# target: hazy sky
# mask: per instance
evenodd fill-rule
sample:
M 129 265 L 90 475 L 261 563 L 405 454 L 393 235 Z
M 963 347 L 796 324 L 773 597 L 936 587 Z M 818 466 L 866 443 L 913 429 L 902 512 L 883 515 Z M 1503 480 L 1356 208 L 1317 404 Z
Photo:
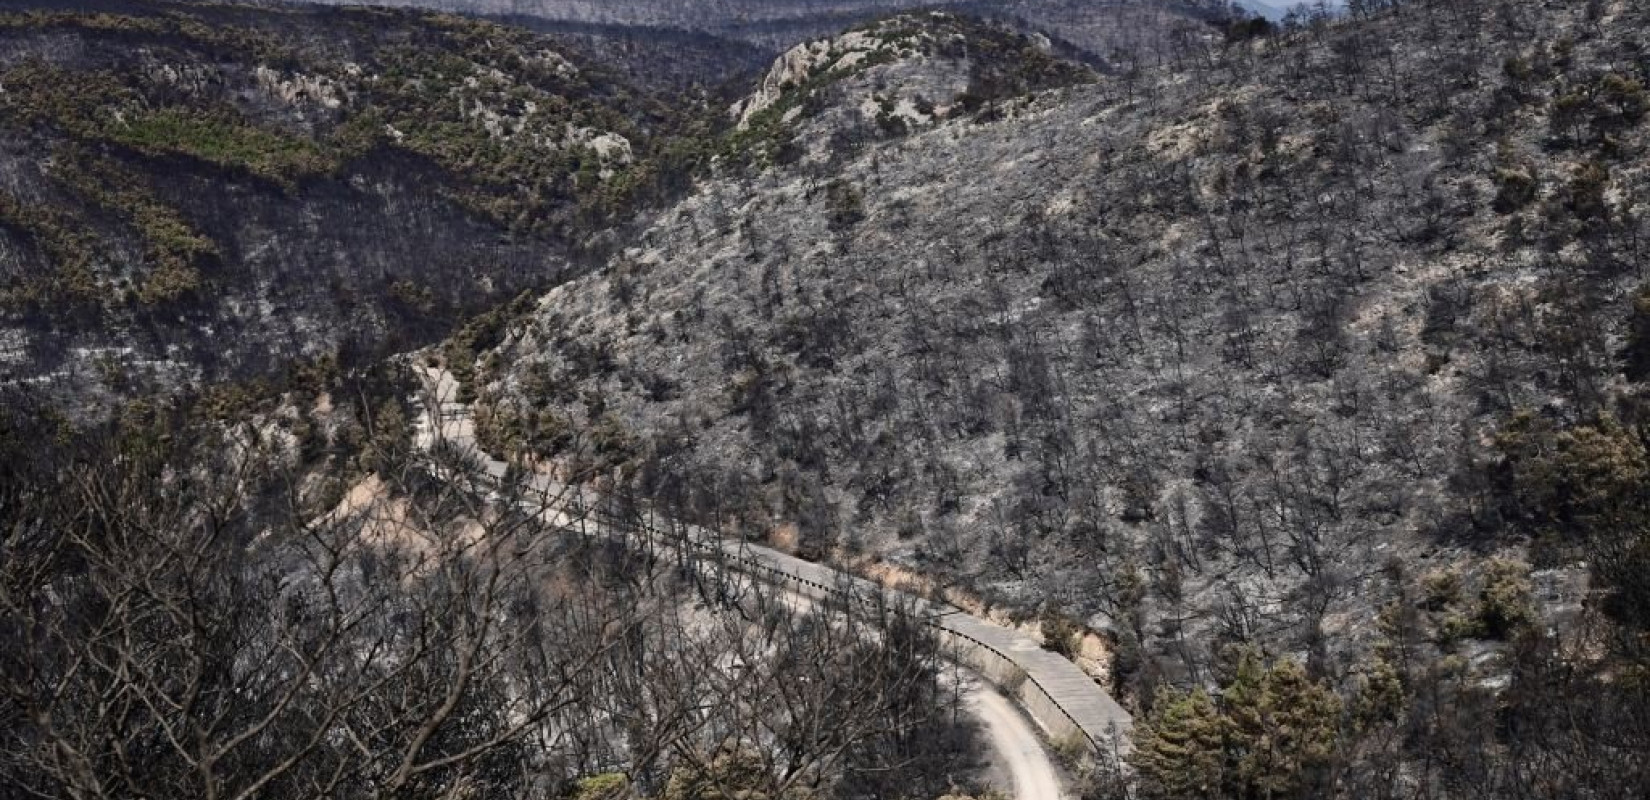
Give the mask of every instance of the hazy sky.
M 1300 5 L 1311 5 L 1315 2 L 1304 2 L 1300 0 L 1236 0 L 1241 4 L 1252 9 L 1256 12 L 1269 17 L 1280 18 L 1290 10 Z M 1326 4 L 1332 8 L 1340 8 L 1344 6 L 1345 0 L 1326 0 Z

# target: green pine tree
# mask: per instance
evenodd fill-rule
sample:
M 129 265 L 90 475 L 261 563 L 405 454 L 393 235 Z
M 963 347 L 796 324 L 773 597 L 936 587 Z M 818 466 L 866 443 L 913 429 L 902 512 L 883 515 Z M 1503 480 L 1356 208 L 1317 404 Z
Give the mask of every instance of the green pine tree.
M 1185 693 L 1163 688 L 1157 692 L 1150 717 L 1135 730 L 1135 749 L 1129 758 L 1139 775 L 1142 796 L 1149 798 L 1215 798 L 1223 796 L 1226 724 L 1209 695 L 1200 688 Z
M 1302 796 L 1315 783 L 1314 776 L 1331 761 L 1337 743 L 1342 706 L 1334 692 L 1310 679 L 1300 665 L 1289 659 L 1280 659 L 1268 669 L 1262 667 L 1258 655 L 1245 654 L 1233 682 L 1221 693 L 1226 720 L 1230 766 L 1228 774 L 1237 797 L 1270 799 Z

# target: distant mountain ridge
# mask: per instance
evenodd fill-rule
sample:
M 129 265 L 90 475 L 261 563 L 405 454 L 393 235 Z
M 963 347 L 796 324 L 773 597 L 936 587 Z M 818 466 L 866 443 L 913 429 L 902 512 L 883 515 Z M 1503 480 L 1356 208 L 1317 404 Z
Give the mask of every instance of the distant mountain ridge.
M 382 5 L 431 8 L 464 13 L 621 25 L 689 29 L 781 50 L 808 39 L 829 35 L 867 19 L 915 9 L 940 9 L 1019 23 L 1025 28 L 1067 41 L 1094 59 L 1111 58 L 1120 53 L 1159 54 L 1176 49 L 1189 33 L 1210 33 L 1205 23 L 1228 18 L 1231 9 L 1225 0 L 910 0 L 632 0 L 623 3 L 600 0 L 374 0 L 373 4 L 350 0 L 318 0 L 335 5 Z

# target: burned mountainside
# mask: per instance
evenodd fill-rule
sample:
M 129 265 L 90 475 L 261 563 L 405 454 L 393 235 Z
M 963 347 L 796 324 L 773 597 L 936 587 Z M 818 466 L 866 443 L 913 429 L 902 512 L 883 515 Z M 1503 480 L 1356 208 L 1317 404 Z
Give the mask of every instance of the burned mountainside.
M 1380 619 L 1408 619 L 1401 643 L 1444 658 L 1439 669 L 1472 692 L 1503 686 L 1519 631 L 1574 631 L 1599 612 L 1643 623 L 1640 523 L 1606 525 L 1596 502 L 1638 506 L 1647 304 L 1638 300 L 1647 239 L 1645 10 L 1632 3 L 1415 3 L 1217 48 L 1200 68 L 1080 83 L 982 106 L 968 103 L 969 54 L 901 45 L 898 20 L 792 51 L 735 115 L 783 157 L 725 170 L 657 220 L 601 271 L 553 290 L 474 362 L 485 432 L 497 447 L 553 460 L 604 459 L 643 496 L 819 557 L 964 587 L 990 604 L 1086 622 L 1113 642 L 1110 681 L 1146 704 L 1154 687 L 1227 677 L 1245 647 L 1298 660 L 1334 686 L 1359 686 L 1400 634 Z M 1588 466 L 1608 451 L 1621 472 Z
M 570 274 L 587 252 L 604 248 L 600 235 L 689 173 L 692 149 L 681 146 L 699 113 L 693 97 L 633 88 L 591 53 L 591 38 L 554 37 L 457 17 L 380 10 L 282 9 L 207 4 L 99 2 L 63 11 L 57 2 L 0 16 L 0 306 L 0 379 L 50 392 L 66 405 L 94 408 L 108 400 L 278 372 L 287 364 L 354 352 L 356 361 L 431 341 L 462 317 Z
M 758 605 L 725 626 L 705 624 L 734 588 L 634 544 L 627 520 L 692 523 L 925 593 L 1030 634 L 1082 667 L 1134 715 L 1129 753 L 1067 753 L 1072 797 L 1118 799 L 1640 800 L 1650 772 L 1650 10 L 1633 0 L 1359 0 L 1282 24 L 1189 12 L 1224 4 L 1022 0 L 985 19 L 888 0 L 729 0 L 710 3 L 428 0 L 532 21 L 533 28 L 405 9 L 46 0 L 0 20 L 0 629 L 52 645 L 0 649 L 1 786 L 145 785 L 168 797 L 258 774 L 201 751 L 221 746 L 315 796 L 445 793 L 611 800 L 819 800 L 977 795 L 975 739 L 942 652 L 896 613 L 875 634 Z M 514 465 L 486 478 L 458 447 L 420 447 L 414 366 L 457 379 L 450 422 Z M 571 539 L 514 501 L 533 484 L 577 487 L 615 528 Z M 332 582 L 369 597 L 366 628 L 341 621 Z M 475 566 L 506 568 L 511 593 L 466 595 Z M 276 735 L 215 737 L 247 707 Z M 101 714 L 197 726 L 180 738 L 138 722 L 111 732 Z M 1069 59 L 1084 19 L 1105 47 Z M 420 680 L 378 680 L 412 651 Z M 309 636 L 327 618 L 362 635 Z M 111 425 L 72 428 L 111 408 Z M 287 371 L 286 382 L 232 382 Z

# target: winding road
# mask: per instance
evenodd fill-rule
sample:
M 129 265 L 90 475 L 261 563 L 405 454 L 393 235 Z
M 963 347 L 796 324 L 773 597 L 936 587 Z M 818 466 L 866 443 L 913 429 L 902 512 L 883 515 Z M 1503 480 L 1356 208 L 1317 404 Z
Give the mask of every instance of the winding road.
M 1030 638 L 969 615 L 953 607 L 909 596 L 757 544 L 727 542 L 709 531 L 690 529 L 688 535 L 691 546 L 719 551 L 735 566 L 802 598 L 844 600 L 850 605 L 896 596 L 910 604 L 959 647 L 959 660 L 985 678 L 968 689 L 968 705 L 981 723 L 991 746 L 991 777 L 1018 800 L 1065 800 L 1059 772 L 1043 742 L 1047 738 L 1080 738 L 1098 752 L 1126 750 L 1131 717 L 1102 688 L 1067 659 L 1043 649 Z M 482 450 L 475 440 L 468 406 L 458 401 L 458 383 L 444 368 L 416 367 L 423 382 L 426 412 L 418 421 L 415 445 L 427 449 L 441 443 L 470 455 L 494 479 L 504 478 L 509 466 Z M 566 488 L 541 475 L 532 480 L 533 487 L 548 497 L 563 497 Z M 1011 700 L 1008 692 L 1017 690 L 1020 703 Z

